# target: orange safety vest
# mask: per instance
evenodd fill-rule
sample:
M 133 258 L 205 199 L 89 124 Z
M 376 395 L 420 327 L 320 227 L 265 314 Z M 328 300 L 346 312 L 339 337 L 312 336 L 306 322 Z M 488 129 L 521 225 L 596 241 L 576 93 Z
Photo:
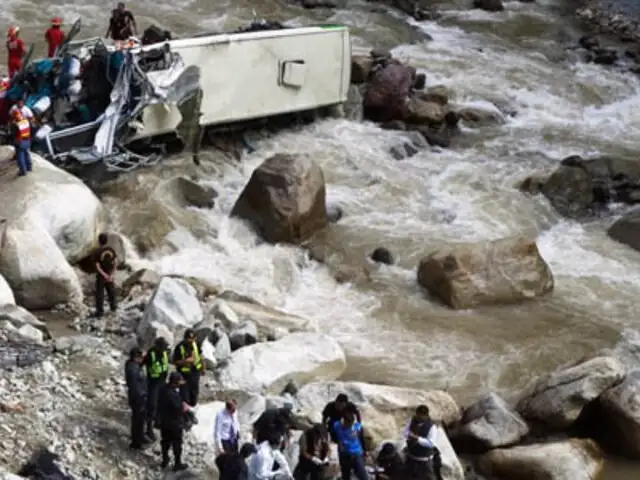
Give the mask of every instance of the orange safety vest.
M 30 124 L 28 120 L 23 118 L 16 123 L 17 131 L 17 135 L 16 139 L 18 142 L 31 139 L 31 131 Z

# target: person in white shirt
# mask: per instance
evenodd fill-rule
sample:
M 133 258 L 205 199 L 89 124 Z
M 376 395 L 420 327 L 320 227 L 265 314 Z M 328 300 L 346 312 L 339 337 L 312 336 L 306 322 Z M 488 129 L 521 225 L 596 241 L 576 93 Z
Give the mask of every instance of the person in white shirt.
M 258 445 L 257 452 L 251 458 L 249 465 L 249 480 L 289 480 L 293 478 L 290 467 L 285 457 L 279 449 L 280 443 L 280 436 L 274 433 L 270 438 Z M 278 468 L 274 471 L 274 466 L 277 462 Z
M 423 479 L 440 479 L 440 456 L 436 445 L 437 431 L 436 425 L 431 421 L 428 407 L 425 405 L 419 405 L 416 409 L 415 415 L 409 421 L 404 430 L 404 436 L 407 441 L 405 450 L 406 454 L 405 467 L 405 476 L 406 480 Z
M 238 453 L 238 448 L 240 427 L 237 416 L 237 408 L 235 400 L 230 400 L 226 401 L 225 406 L 217 415 L 215 420 L 214 435 L 214 443 L 218 451 L 222 453 Z

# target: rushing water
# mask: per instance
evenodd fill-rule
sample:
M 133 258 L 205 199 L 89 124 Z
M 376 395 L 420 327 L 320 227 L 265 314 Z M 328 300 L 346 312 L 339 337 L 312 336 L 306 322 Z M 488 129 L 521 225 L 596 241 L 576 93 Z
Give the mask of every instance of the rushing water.
M 163 272 L 203 277 L 279 308 L 316 319 L 321 329 L 341 340 L 350 357 L 347 377 L 366 381 L 449 389 L 463 402 L 489 389 L 510 396 L 533 378 L 562 364 L 616 343 L 622 330 L 637 327 L 634 306 L 640 293 L 640 254 L 607 238 L 605 231 L 612 217 L 584 224 L 561 219 L 543 198 L 530 198 L 513 188 L 524 176 L 552 166 L 567 154 L 628 154 L 640 151 L 640 83 L 636 77 L 599 66 L 566 61 L 562 44 L 576 34 L 560 3 L 542 0 L 535 4 L 508 2 L 504 13 L 490 13 L 466 9 L 462 0 L 437 5 L 444 16 L 437 22 L 412 23 L 434 38 L 429 43 L 406 44 L 417 36 L 409 30 L 404 17 L 375 12 L 364 3 L 351 3 L 348 9 L 312 12 L 274 0 L 219 2 L 200 0 L 142 0 L 133 5 L 141 27 L 155 21 L 179 34 L 244 25 L 255 17 L 290 21 L 299 24 L 321 21 L 342 22 L 353 26 L 354 48 L 394 47 L 394 54 L 425 70 L 428 85 L 444 84 L 454 90 L 458 103 L 492 102 L 517 114 L 503 126 L 465 131 L 461 145 L 448 150 L 428 150 L 398 163 L 386 152 L 400 134 L 345 120 L 327 120 L 306 128 L 255 141 L 256 152 L 206 180 L 221 194 L 215 209 L 207 218 L 218 237 L 197 241 L 186 232 L 176 232 L 172 242 L 182 248 L 153 262 Z M 336 284 L 324 266 L 306 260 L 298 248 L 262 245 L 246 227 L 226 216 L 254 167 L 270 154 L 283 151 L 311 153 L 325 170 L 329 202 L 343 206 L 345 217 L 325 233 L 325 241 L 339 249 L 349 262 L 358 265 L 375 246 L 387 246 L 399 260 L 396 266 L 378 268 L 371 284 L 360 288 Z M 554 272 L 557 287 L 550 297 L 519 305 L 454 312 L 430 300 L 415 282 L 415 267 L 421 255 L 446 243 L 497 238 L 518 233 L 536 235 L 542 254 Z M 27 40 L 39 39 L 51 14 L 62 14 L 68 22 L 81 14 L 87 32 L 102 33 L 110 10 L 100 0 L 46 1 L 3 0 L 2 25 L 18 21 Z M 615 464 L 607 479 L 637 479 L 638 466 Z

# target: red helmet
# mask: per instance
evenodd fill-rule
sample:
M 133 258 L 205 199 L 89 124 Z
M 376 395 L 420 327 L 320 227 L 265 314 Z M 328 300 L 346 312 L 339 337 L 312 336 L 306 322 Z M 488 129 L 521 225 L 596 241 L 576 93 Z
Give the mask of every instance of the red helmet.
M 56 16 L 51 19 L 51 25 L 54 26 L 61 26 L 63 23 L 63 21 L 61 17 Z
M 9 37 L 15 37 L 20 31 L 20 27 L 16 26 L 10 26 L 8 30 L 7 35 Z

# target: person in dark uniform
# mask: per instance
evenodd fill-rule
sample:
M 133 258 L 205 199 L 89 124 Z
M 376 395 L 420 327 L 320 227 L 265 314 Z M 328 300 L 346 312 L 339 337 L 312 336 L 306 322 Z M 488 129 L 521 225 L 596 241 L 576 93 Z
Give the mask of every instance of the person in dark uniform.
M 181 392 L 181 388 L 184 383 L 182 375 L 178 372 L 172 372 L 169 376 L 168 384 L 163 384 L 159 392 L 158 405 L 158 424 L 160 428 L 161 436 L 162 468 L 167 468 L 170 462 L 169 453 L 172 449 L 174 458 L 174 471 L 180 471 L 188 468 L 186 464 L 182 463 L 183 434 L 185 414 L 191 409 L 183 400 Z
M 137 25 L 134 16 L 131 11 L 127 10 L 123 2 L 119 2 L 113 11 L 105 37 L 110 38 L 115 41 L 120 41 L 127 40 L 128 38 L 137 34 Z
M 224 452 L 217 456 L 215 463 L 220 474 L 219 480 L 248 480 L 248 467 L 246 461 L 251 455 L 256 453 L 256 446 L 250 443 L 246 443 L 240 448 L 239 452 Z
M 281 447 L 283 447 L 283 440 L 287 439 L 293 426 L 293 418 L 292 414 L 293 406 L 291 403 L 286 403 L 283 407 L 277 408 L 271 408 L 264 411 L 261 415 L 254 423 L 253 428 L 257 446 L 270 438 L 274 435 L 278 435 L 281 442 Z
M 198 401 L 200 378 L 204 372 L 204 364 L 202 360 L 196 340 L 196 336 L 193 330 L 189 329 L 185 331 L 184 340 L 175 347 L 173 355 L 173 363 L 184 378 L 185 382 L 183 395 L 186 401 L 190 406 L 195 407 Z
M 104 293 L 106 291 L 111 311 L 115 311 L 117 307 L 116 295 L 114 282 L 118 259 L 115 250 L 111 247 L 107 245 L 109 236 L 105 233 L 101 233 L 98 237 L 99 246 L 94 253 L 96 272 L 96 283 L 95 298 L 96 306 L 95 317 L 100 318 L 104 313 Z
M 159 388 L 166 383 L 169 369 L 169 346 L 166 340 L 162 337 L 158 337 L 151 348 L 145 355 L 144 363 L 146 368 L 148 383 L 148 396 L 146 412 L 147 414 L 147 424 L 146 435 L 153 441 L 155 441 L 154 424 L 156 418 Z
M 416 409 L 415 413 L 406 426 L 404 430 L 404 435 L 407 442 L 405 450 L 405 467 L 404 478 L 408 480 L 441 480 L 441 461 L 438 449 L 435 444 L 437 431 L 435 426 L 431 420 L 429 410 L 426 405 L 419 405 Z
M 131 439 L 130 448 L 135 449 L 142 449 L 146 443 L 144 435 L 145 423 L 146 419 L 145 410 L 147 399 L 147 383 L 142 366 L 143 358 L 143 352 L 135 346 L 130 352 L 128 361 L 125 366 L 125 375 L 129 405 L 131 409 Z
M 333 428 L 335 422 L 341 421 L 344 417 L 346 411 L 352 411 L 356 416 L 357 422 L 361 423 L 361 415 L 355 404 L 349 401 L 348 396 L 342 393 L 337 395 L 336 399 L 328 403 L 322 411 L 322 422 L 329 432 L 332 442 L 337 443 L 337 438 Z

